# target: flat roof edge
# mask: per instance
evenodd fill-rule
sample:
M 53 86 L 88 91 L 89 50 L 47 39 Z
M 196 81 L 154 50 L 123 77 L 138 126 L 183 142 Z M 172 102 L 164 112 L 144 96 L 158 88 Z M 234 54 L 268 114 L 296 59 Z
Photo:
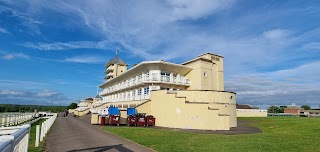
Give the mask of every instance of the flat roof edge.
M 141 62 L 135 66 L 131 68 L 124 73 L 120 75 L 117 77 L 113 78 L 108 81 L 103 83 L 104 84 L 99 85 L 99 88 L 103 88 L 101 87 L 105 85 L 110 82 L 111 82 L 116 79 L 120 76 L 124 75 L 128 72 L 133 70 L 144 65 L 149 64 L 165 64 L 169 65 L 182 67 L 188 69 L 190 69 L 191 71 L 192 68 L 185 66 L 181 64 L 172 63 L 163 61 L 145 61 Z

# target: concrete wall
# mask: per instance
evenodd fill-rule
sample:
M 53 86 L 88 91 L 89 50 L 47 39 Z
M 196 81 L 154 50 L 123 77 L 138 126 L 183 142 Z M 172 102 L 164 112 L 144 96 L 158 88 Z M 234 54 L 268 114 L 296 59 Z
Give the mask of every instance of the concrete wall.
M 148 101 L 136 107 L 137 113 L 146 113 L 146 115 L 151 115 L 151 101 Z
M 208 107 L 212 109 L 219 109 L 219 114 L 222 115 L 229 115 L 230 117 L 230 127 L 234 127 L 237 126 L 236 111 L 236 94 L 229 92 L 206 91 L 205 91 L 177 91 L 177 97 L 186 97 L 186 101 L 193 102 L 202 102 L 209 103 Z
M 92 113 L 91 116 L 91 124 L 99 124 L 99 114 L 96 113 Z
M 116 74 L 113 76 L 118 76 L 122 74 L 127 71 L 127 66 L 117 65 L 118 69 L 114 69 L 116 70 L 114 71 L 118 73 L 114 73 Z
M 199 57 L 199 58 L 194 61 L 186 63 L 184 65 L 192 68 L 192 70 L 185 76 L 190 79 L 191 83 L 190 88 L 189 86 L 188 90 L 215 90 L 224 91 L 224 77 L 223 62 L 223 58 L 221 57 L 208 54 L 206 54 Z
M 236 109 L 237 113 L 237 117 L 267 117 L 267 110 L 255 109 Z
M 211 130 L 228 130 L 232 127 L 237 126 L 236 121 L 235 104 L 233 107 L 232 103 L 236 101 L 234 97 L 231 101 L 226 101 L 229 99 L 224 99 L 225 96 L 229 98 L 231 94 L 234 96 L 236 95 L 232 93 L 223 92 L 203 91 L 179 91 L 175 94 L 168 94 L 166 90 L 161 90 L 157 91 L 151 91 L 151 101 L 136 108 L 139 113 L 147 113 L 153 115 L 156 119 L 156 126 L 174 128 L 194 129 Z M 226 103 L 222 104 L 214 101 L 210 99 L 222 99 Z M 187 101 L 189 98 L 194 98 L 193 102 Z M 151 109 L 149 111 L 149 105 Z M 186 97 L 181 97 L 185 95 Z M 195 100 L 198 98 L 200 100 Z

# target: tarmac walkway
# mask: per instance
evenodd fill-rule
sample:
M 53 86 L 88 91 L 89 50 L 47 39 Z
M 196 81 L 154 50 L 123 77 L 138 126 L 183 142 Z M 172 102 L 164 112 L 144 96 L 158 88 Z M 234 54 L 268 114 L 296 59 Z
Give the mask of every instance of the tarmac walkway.
M 86 120 L 73 117 L 72 115 L 67 118 L 63 117 L 57 117 L 57 118 L 48 135 L 45 142 L 46 149 L 50 152 L 102 152 L 106 151 L 115 152 L 147 152 L 151 151 L 151 150 L 135 143 L 124 139 L 106 132 L 99 129 L 98 126 L 92 125 Z

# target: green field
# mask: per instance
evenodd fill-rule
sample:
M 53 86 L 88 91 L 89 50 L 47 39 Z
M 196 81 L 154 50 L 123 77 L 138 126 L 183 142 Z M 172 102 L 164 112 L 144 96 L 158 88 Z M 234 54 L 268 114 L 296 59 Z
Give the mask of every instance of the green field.
M 233 151 L 282 151 L 320 151 L 320 118 L 290 117 L 268 117 L 264 118 L 241 118 L 239 119 L 248 121 L 250 126 L 255 126 L 260 128 L 264 131 L 262 133 L 250 134 L 229 135 L 213 134 L 204 134 L 188 132 L 184 131 L 166 130 L 154 128 L 124 127 L 101 127 L 104 130 L 128 139 L 157 151 L 178 151 Z

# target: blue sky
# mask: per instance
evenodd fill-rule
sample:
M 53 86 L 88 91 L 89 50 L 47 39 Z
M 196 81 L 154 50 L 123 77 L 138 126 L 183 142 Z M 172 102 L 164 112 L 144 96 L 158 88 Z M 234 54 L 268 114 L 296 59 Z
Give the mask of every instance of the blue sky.
M 80 1 L 71 0 L 67 1 L 50 0 L 45 2 L 40 0 L 17 1 L 0 0 L 0 103 L 60 105 L 66 105 L 73 101 L 96 95 L 96 87 L 103 82 L 104 64 L 115 55 L 114 48 L 118 47 L 120 51 L 118 55 L 130 65 L 146 60 L 162 60 L 178 63 L 191 59 L 204 52 L 212 52 L 225 57 L 225 90 L 237 92 L 237 103 L 256 105 L 264 108 L 270 105 L 288 105 L 294 102 L 299 105 L 308 104 L 317 107 L 320 103 L 320 20 L 320 5 L 318 1 L 277 1 L 269 0 L 265 1 L 245 0 L 206 0 L 196 1 L 192 0 L 144 1 L 100 1 L 96 0 Z

